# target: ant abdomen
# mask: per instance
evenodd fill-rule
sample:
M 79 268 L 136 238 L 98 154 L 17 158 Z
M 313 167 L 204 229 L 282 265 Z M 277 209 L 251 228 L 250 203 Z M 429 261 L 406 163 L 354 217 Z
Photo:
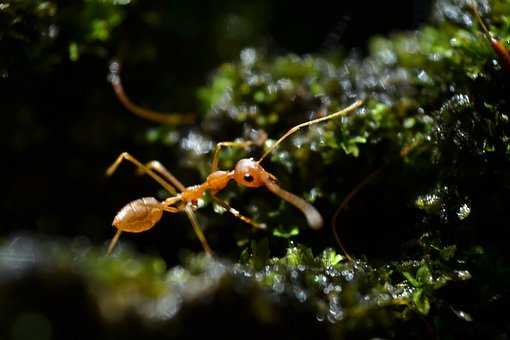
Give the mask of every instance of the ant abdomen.
M 113 225 L 121 231 L 136 233 L 145 231 L 153 227 L 161 218 L 164 210 L 162 203 L 152 197 L 145 197 L 133 201 L 124 206 L 116 215 L 113 221 Z

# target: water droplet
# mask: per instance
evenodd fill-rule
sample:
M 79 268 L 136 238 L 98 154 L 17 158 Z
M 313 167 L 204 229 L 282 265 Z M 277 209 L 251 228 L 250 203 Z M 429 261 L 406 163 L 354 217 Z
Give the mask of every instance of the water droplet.
M 277 280 L 277 281 L 273 283 L 272 287 L 273 291 L 277 293 L 277 294 L 281 294 L 283 293 L 285 289 L 285 285 L 281 280 Z
M 352 270 L 343 270 L 341 273 L 345 280 L 348 281 L 348 282 L 353 280 L 354 276 L 354 274 Z
M 155 303 L 144 308 L 144 315 L 152 319 L 157 320 L 168 320 L 172 318 L 176 315 L 180 308 L 182 303 L 182 298 L 174 292 L 170 292 L 165 296 L 155 301 Z
M 432 83 L 432 80 L 428 74 L 423 70 L 419 72 L 417 76 L 419 80 L 421 80 L 423 83 L 430 84 Z
M 470 215 L 471 210 L 470 206 L 469 206 L 465 203 L 460 207 L 459 208 L 457 212 L 457 215 L 460 220 L 464 220 L 466 218 Z
M 212 141 L 208 140 L 201 134 L 191 131 L 181 142 L 181 146 L 183 149 L 191 151 L 198 155 L 205 154 L 212 150 L 213 146 Z
M 302 303 L 306 301 L 307 297 L 308 297 L 306 292 L 302 289 L 298 288 L 296 288 L 294 293 L 296 298 Z
M 473 320 L 470 314 L 461 310 L 457 310 L 452 307 L 450 307 L 453 313 L 458 317 L 463 320 L 468 322 L 472 322 Z
M 322 286 L 326 286 L 327 282 L 327 277 L 325 275 L 319 274 L 321 275 L 315 275 L 314 278 L 314 282 Z
M 59 27 L 56 25 L 53 24 L 48 27 L 48 31 L 47 33 L 49 38 L 54 39 L 58 36 L 59 32 Z
M 471 275 L 469 271 L 465 270 L 456 270 L 458 271 L 454 271 L 454 272 L 460 280 L 466 280 L 471 279 L 472 276 Z
M 254 64 L 255 64 L 257 56 L 255 49 L 251 48 L 245 48 L 247 49 L 243 49 L 240 54 L 240 58 L 243 65 L 244 66 L 251 66 Z
M 226 208 L 223 207 L 223 206 L 216 203 L 213 203 L 213 209 L 215 213 L 222 214 L 225 212 L 226 212 Z
M 330 301 L 328 313 L 327 318 L 330 323 L 334 323 L 342 319 L 344 315 L 344 311 L 340 305 L 337 297 L 333 297 Z
M 291 80 L 287 79 L 279 79 L 277 82 L 277 84 L 281 90 L 286 91 L 292 91 L 293 88 L 293 84 Z

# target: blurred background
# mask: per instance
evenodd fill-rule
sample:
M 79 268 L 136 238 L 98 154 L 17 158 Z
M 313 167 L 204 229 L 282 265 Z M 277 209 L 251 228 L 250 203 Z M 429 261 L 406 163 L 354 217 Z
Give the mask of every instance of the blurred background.
M 158 338 L 214 330 L 239 337 L 233 324 L 242 328 L 246 337 L 328 338 L 359 331 L 362 338 L 439 338 L 443 334 L 460 338 L 508 338 L 508 322 L 501 311 L 508 305 L 508 261 L 503 254 L 507 239 L 508 203 L 508 78 L 462 0 L 436 0 L 433 25 L 414 31 L 429 18 L 433 0 L 311 2 L 305 5 L 290 1 L 47 0 L 0 1 L 0 142 L 3 148 L 0 207 L 0 338 L 19 339 L 82 338 Z M 228 214 L 217 214 L 212 204 L 196 211 L 217 258 L 185 255 L 203 251 L 185 216 L 170 214 L 149 232 L 122 236 L 123 250 L 110 257 L 102 256 L 115 231 L 111 224 L 116 212 L 133 199 L 150 196 L 164 199 L 165 193 L 151 179 L 137 176 L 131 164 L 123 164 L 111 179 L 104 172 L 122 151 L 128 151 L 142 161 L 159 160 L 187 185 L 201 183 L 209 171 L 210 150 L 216 141 L 248 136 L 251 128 L 264 129 L 272 139 L 321 110 L 328 111 L 366 94 L 366 110 L 341 122 L 309 129 L 279 148 L 263 165 L 280 178 L 283 187 L 311 201 L 323 213 L 327 227 L 317 232 L 308 228 L 301 214 L 267 191 L 243 190 L 232 184 L 224 193 L 237 209 L 270 225 L 267 231 L 254 232 Z M 197 124 L 168 127 L 136 117 L 120 105 L 107 79 L 111 60 L 121 60 L 123 84 L 131 99 L 142 106 L 164 112 L 197 112 Z M 337 229 L 356 261 L 344 261 L 328 223 L 342 199 L 372 171 L 385 169 L 343 212 Z M 489 27 L 508 42 L 510 5 L 506 0 L 477 1 Z M 296 86 L 272 102 L 270 96 L 257 100 L 281 80 L 297 83 L 307 77 L 304 87 Z M 211 104 L 231 87 L 240 96 L 220 109 Z M 401 158 L 399 151 L 426 139 L 428 146 Z M 228 152 L 222 161 L 224 168 L 248 153 Z M 251 85 L 251 75 L 270 78 L 274 70 L 275 77 Z M 412 34 L 376 39 L 407 30 Z M 246 66 L 245 58 L 255 55 L 256 62 Z M 239 108 L 237 117 L 228 110 Z
M 322 53 L 355 49 L 363 56 L 368 37 L 415 28 L 427 18 L 432 0 L 376 1 L 317 1 L 304 5 L 291 1 L 258 0 L 254 1 L 139 1 L 119 0 L 100 8 L 91 1 L 21 1 L 15 6 L 0 6 L 0 100 L 3 170 L 0 203 L 2 216 L 0 237 L 27 232 L 56 237 L 83 238 L 84 242 L 105 245 L 114 233 L 111 222 L 116 212 L 127 202 L 138 197 L 153 196 L 158 189 L 150 180 L 136 177 L 130 165 L 124 165 L 112 179 L 104 176 L 105 168 L 124 150 L 144 160 L 159 159 L 187 184 L 197 183 L 202 179 L 198 172 L 178 166 L 175 150 L 159 143 L 150 143 L 146 135 L 155 124 L 133 116 L 120 105 L 107 81 L 108 64 L 114 57 L 122 60 L 124 86 L 134 101 L 152 109 L 163 111 L 200 112 L 196 97 L 198 88 L 206 85 L 211 73 L 221 64 L 238 58 L 241 50 L 247 47 L 265 48 L 272 55 Z M 176 261 L 176 247 L 200 250 L 198 243 L 189 236 L 190 228 L 182 228 L 183 217 L 173 216 L 168 224 L 128 239 L 140 250 L 160 254 L 171 263 Z M 109 17 L 90 28 L 90 18 Z

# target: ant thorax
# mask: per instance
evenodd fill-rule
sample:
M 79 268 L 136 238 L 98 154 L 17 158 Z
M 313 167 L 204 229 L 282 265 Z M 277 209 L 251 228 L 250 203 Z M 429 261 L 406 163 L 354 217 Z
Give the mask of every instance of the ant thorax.
M 205 182 L 204 184 L 191 186 L 186 188 L 186 190 L 181 193 L 180 196 L 181 200 L 187 202 L 192 202 L 196 201 L 204 194 L 205 190 L 209 189 L 208 188 Z
M 232 178 L 233 172 L 221 171 L 214 171 L 207 177 L 206 181 L 208 188 L 209 189 L 213 191 L 220 191 L 224 189 Z

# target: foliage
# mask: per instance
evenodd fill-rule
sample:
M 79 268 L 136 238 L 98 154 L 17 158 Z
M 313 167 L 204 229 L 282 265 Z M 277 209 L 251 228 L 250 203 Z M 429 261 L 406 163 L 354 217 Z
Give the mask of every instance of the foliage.
M 0 315 L 10 323 L 26 310 L 9 299 L 27 281 L 47 289 L 52 282 L 71 277 L 80 283 L 81 293 L 99 310 L 100 319 L 114 323 L 101 329 L 118 335 L 122 326 L 140 327 L 139 334 L 186 336 L 188 324 L 219 324 L 228 329 L 231 323 L 252 320 L 253 337 L 272 331 L 303 336 L 308 333 L 339 338 L 354 336 L 410 338 L 424 333 L 440 337 L 506 337 L 507 321 L 496 309 L 508 303 L 510 277 L 504 253 L 507 237 L 510 167 L 509 76 L 475 21 L 466 2 L 458 0 L 438 0 L 430 23 L 416 31 L 372 38 L 367 57 L 355 52 L 338 51 L 328 54 L 274 56 L 264 48 L 245 48 L 237 60 L 219 66 L 207 85 L 197 90 L 201 123 L 200 130 L 158 126 L 147 133 L 147 142 L 171 147 L 181 167 L 195 169 L 203 180 L 209 172 L 211 154 L 215 142 L 239 138 L 257 141 L 250 150 L 227 150 L 221 155 L 221 168 L 232 168 L 238 159 L 261 152 L 294 124 L 341 109 L 356 99 L 364 99 L 364 107 L 343 118 L 308 128 L 286 141 L 265 162 L 265 166 L 280 179 L 282 186 L 314 203 L 329 221 L 344 198 L 370 174 L 379 169 L 378 175 L 362 188 L 339 215 L 342 238 L 354 256 L 353 262 L 330 248 L 332 237 L 308 231 L 303 219 L 294 208 L 268 194 L 229 187 L 223 194 L 235 207 L 269 226 L 267 235 L 238 227 L 233 237 L 239 246 L 228 261 L 190 254 L 184 265 L 168 269 L 160 258 L 149 258 L 123 249 L 111 258 L 103 257 L 97 248 L 48 242 L 2 257 L 2 301 L 11 303 L 16 313 Z M 53 66 L 64 59 L 79 62 L 85 52 L 106 59 L 108 47 L 127 13 L 128 1 L 84 1 L 74 10 L 63 14 L 54 2 L 22 2 L 0 8 L 6 33 L 2 33 L 2 44 L 23 46 L 22 57 Z M 510 47 L 510 7 L 505 0 L 477 1 L 484 20 L 505 45 Z M 230 217 L 212 212 L 210 198 L 201 203 L 201 221 L 217 249 L 233 249 L 215 227 L 227 224 Z M 57 37 L 47 32 L 56 23 L 73 29 Z M 12 268 L 12 258 L 25 258 L 29 253 L 33 257 L 19 268 Z M 19 18 L 29 16 L 36 24 L 27 32 Z M 53 50 L 52 39 L 65 39 L 66 49 Z M 10 72 L 15 61 L 2 59 L 1 72 Z M 94 314 L 93 307 L 84 306 L 84 315 Z M 12 243 L 1 248 L 4 255 L 12 250 Z M 288 322 L 294 317 L 301 321 L 295 328 Z M 221 309 L 230 317 L 222 321 Z
M 2 274 L 0 302 L 17 310 L 33 310 L 40 322 L 58 327 L 64 322 L 48 313 L 52 306 L 37 306 L 36 300 L 13 301 L 8 298 L 21 286 L 47 287 L 60 282 L 61 289 L 76 289 L 75 295 L 82 295 L 87 302 L 79 313 L 94 313 L 89 306 L 96 305 L 100 316 L 109 325 L 106 331 L 118 334 L 119 330 L 134 314 L 140 321 L 138 333 L 169 332 L 182 336 L 187 333 L 179 325 L 192 314 L 191 321 L 203 325 L 221 324 L 227 327 L 238 318 L 252 318 L 264 328 L 277 323 L 287 335 L 313 332 L 315 319 L 338 337 L 356 334 L 389 334 L 386 328 L 402 319 L 410 321 L 417 318 L 412 312 L 428 314 L 429 299 L 437 300 L 434 292 L 449 281 L 462 281 L 470 277 L 445 267 L 444 261 L 438 257 L 425 262 L 411 261 L 396 262 L 377 267 L 371 266 L 365 261 L 346 262 L 343 257 L 330 248 L 315 256 L 309 248 L 290 244 L 284 257 L 270 259 L 267 241 L 254 242 L 251 249 L 238 264 L 202 255 L 188 255 L 183 265 L 166 270 L 165 263 L 159 258 L 144 256 L 122 247 L 113 257 L 101 256 L 102 249 L 96 249 L 77 238 L 71 246 L 58 241 L 31 238 L 21 235 L 0 247 L 0 267 Z M 200 316 L 205 304 L 211 310 L 223 309 L 225 300 L 233 299 L 249 306 L 244 315 L 228 318 L 211 314 Z M 282 311 L 295 305 L 307 313 L 303 323 L 295 328 L 283 321 Z M 16 324 L 21 313 L 2 316 L 7 324 Z M 65 299 L 50 291 L 45 291 L 55 303 L 62 304 Z M 72 281 L 83 282 L 83 286 L 74 287 Z M 300 313 L 287 311 L 291 317 Z M 34 327 L 27 320 L 25 327 Z M 201 333 L 198 329 L 194 336 Z

